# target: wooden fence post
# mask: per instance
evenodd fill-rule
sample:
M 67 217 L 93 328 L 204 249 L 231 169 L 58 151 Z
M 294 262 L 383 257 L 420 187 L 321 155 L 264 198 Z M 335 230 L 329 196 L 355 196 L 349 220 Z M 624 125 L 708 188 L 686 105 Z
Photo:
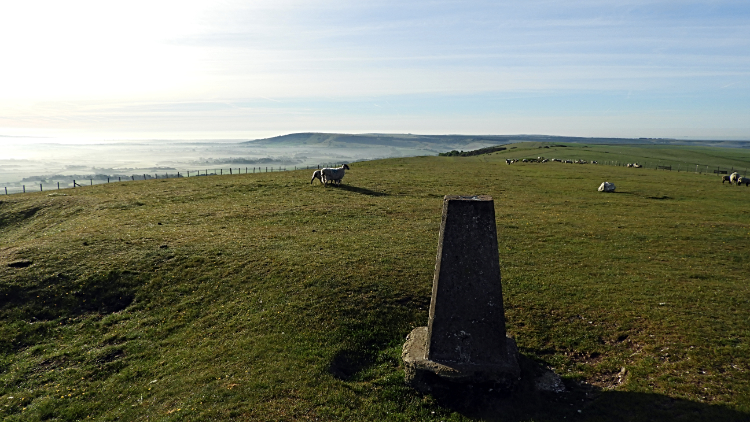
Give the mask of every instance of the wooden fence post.
M 60 184 L 61 183 L 57 182 L 57 187 L 59 191 L 60 189 Z
M 25 185 L 23 185 L 23 193 L 25 193 Z
M 8 195 L 7 188 L 6 186 L 5 189 L 5 194 Z
M 43 191 L 42 185 L 40 182 L 40 191 Z

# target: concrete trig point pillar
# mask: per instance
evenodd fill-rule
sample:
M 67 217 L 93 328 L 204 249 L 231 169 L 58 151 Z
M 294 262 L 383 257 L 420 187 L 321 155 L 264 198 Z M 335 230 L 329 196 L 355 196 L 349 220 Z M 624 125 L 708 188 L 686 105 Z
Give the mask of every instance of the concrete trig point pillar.
M 428 326 L 415 328 L 408 336 L 402 352 L 407 383 L 419 390 L 428 392 L 445 383 L 492 383 L 499 389 L 512 389 L 518 382 L 520 375 L 517 350 L 514 340 L 506 336 L 497 236 L 493 199 L 488 196 L 445 196 L 443 207 Z

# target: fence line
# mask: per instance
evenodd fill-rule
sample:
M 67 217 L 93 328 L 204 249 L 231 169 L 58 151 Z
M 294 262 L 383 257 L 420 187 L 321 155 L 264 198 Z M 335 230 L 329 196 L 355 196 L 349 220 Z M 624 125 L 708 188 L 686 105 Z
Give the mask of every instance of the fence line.
M 742 169 L 718 166 L 714 170 L 712 166 L 700 164 L 694 164 L 696 168 L 692 169 L 693 164 L 686 163 L 674 165 L 664 165 L 660 162 L 641 162 L 642 168 L 669 171 L 689 171 L 698 174 L 713 174 L 717 175 L 728 174 Z M 184 174 L 180 171 L 175 174 L 164 173 L 162 178 L 167 179 L 172 178 L 218 176 L 223 176 L 223 168 L 218 168 L 209 173 L 209 169 L 194 170 L 191 177 L 191 170 L 187 170 Z M 284 167 L 280 166 L 276 168 L 264 166 L 250 167 L 244 167 L 244 174 L 239 166 L 235 174 L 234 168 L 229 168 L 229 175 L 234 175 L 291 171 Z M 294 170 L 302 170 L 319 169 L 323 167 L 337 167 L 337 164 L 327 163 L 313 166 L 298 167 L 294 165 Z M 617 160 L 606 160 L 595 164 L 625 167 L 627 163 Z M 57 190 L 66 189 L 73 189 L 84 186 L 73 179 L 72 186 L 61 187 L 59 180 L 57 184 Z M 17 192 L 9 191 L 8 186 L 4 187 L 5 195 L 21 193 L 26 193 L 26 185 L 22 184 Z M 157 180 L 161 177 L 157 172 L 153 176 L 146 174 L 139 176 L 138 180 Z M 93 186 L 94 177 L 89 177 L 89 186 Z M 562 159 L 563 164 L 567 161 L 575 162 L 580 160 Z M 107 184 L 111 183 L 112 176 L 106 176 Z M 131 182 L 137 180 L 135 175 L 130 175 Z M 39 182 L 40 191 L 44 191 L 43 183 Z M 122 182 L 122 176 L 117 176 L 117 182 Z M 743 175 L 747 175 L 747 168 L 745 168 Z M 592 164 L 593 160 L 584 163 Z M 100 181 L 104 178 L 95 178 Z M 106 184 L 101 182 L 96 185 Z
M 157 173 L 152 174 L 134 175 L 130 175 L 130 181 L 143 180 L 153 180 L 175 178 L 181 178 L 215 176 L 223 176 L 223 168 L 218 168 L 209 173 L 210 169 L 196 170 L 187 170 L 184 174 L 180 171 L 174 174 L 165 173 L 161 175 Z M 285 167 L 279 166 L 275 168 L 272 166 L 262 166 L 252 167 L 246 166 L 243 174 L 242 167 L 233 168 L 229 168 L 229 175 L 253 174 L 258 173 L 280 172 L 291 171 Z M 294 166 L 294 170 L 304 170 L 319 169 L 322 167 L 338 167 L 336 164 L 327 163 L 314 166 Z M 59 181 L 57 181 L 57 190 L 68 189 L 73 189 L 86 186 L 79 183 L 80 179 L 72 179 L 72 185 L 66 186 L 61 186 Z M 26 185 L 22 184 L 15 193 L 12 186 L 10 190 L 7 186 L 4 187 L 5 195 L 22 193 L 26 193 Z M 93 180 L 103 180 L 103 178 L 91 177 L 83 180 L 89 180 L 89 186 L 94 186 Z M 114 176 L 106 176 L 106 182 L 96 183 L 98 185 L 111 183 Z M 44 186 L 42 182 L 39 183 L 40 191 L 44 191 Z M 117 182 L 122 182 L 123 176 L 117 176 Z M 54 181 L 49 183 L 55 183 Z

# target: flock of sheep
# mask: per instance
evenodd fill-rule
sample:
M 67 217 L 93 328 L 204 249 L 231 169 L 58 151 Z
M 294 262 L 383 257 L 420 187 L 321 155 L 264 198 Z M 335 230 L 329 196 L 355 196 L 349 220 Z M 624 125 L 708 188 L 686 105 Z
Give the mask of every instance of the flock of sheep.
M 312 184 L 315 179 L 317 179 L 325 186 L 330 182 L 332 184 L 339 185 L 341 182 L 345 174 L 345 170 L 350 170 L 350 168 L 347 164 L 343 164 L 341 167 L 335 168 L 325 168 L 318 170 L 314 172 L 310 183 Z
M 730 175 L 722 175 L 722 184 L 725 182 L 730 182 L 730 184 L 734 184 L 738 185 L 745 184 L 746 186 L 750 185 L 750 177 L 744 176 L 740 176 L 738 172 L 734 172 Z
M 507 159 L 505 160 L 508 165 L 518 162 L 529 163 L 538 163 L 557 162 L 573 164 L 598 164 L 598 161 L 592 161 L 590 162 L 586 160 L 563 160 L 554 158 L 548 159 L 542 157 L 538 157 L 535 159 Z
M 310 182 L 312 184 L 316 178 L 325 186 L 329 183 L 339 185 L 345 174 L 345 170 L 351 170 L 347 164 L 343 164 L 340 168 L 323 168 L 314 172 Z M 574 160 L 547 159 L 543 157 L 537 157 L 537 159 L 506 159 L 506 164 L 510 165 L 516 162 L 521 161 L 525 163 L 530 162 L 534 162 L 545 163 L 549 161 L 580 164 L 588 164 L 586 160 Z M 734 172 L 730 175 L 722 175 L 722 183 L 727 182 L 738 185 L 744 184 L 750 187 L 750 177 L 744 176 L 740 176 L 738 172 Z M 642 165 L 635 163 L 628 163 L 627 168 L 641 168 Z M 591 164 L 598 164 L 597 161 L 591 161 Z M 600 191 L 603 189 L 600 186 Z

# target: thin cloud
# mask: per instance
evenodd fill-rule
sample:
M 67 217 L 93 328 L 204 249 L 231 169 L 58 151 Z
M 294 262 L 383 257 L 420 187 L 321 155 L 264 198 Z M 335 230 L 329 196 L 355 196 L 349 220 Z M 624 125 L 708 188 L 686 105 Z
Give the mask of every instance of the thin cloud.
M 232 133 L 257 127 L 284 132 L 304 127 L 394 129 L 388 119 L 418 122 L 414 126 L 443 128 L 455 134 L 468 127 L 482 127 L 486 133 L 516 126 L 493 124 L 506 116 L 519 117 L 502 101 L 521 107 L 524 120 L 536 123 L 534 112 L 568 130 L 595 128 L 587 104 L 602 104 L 627 92 L 629 110 L 612 106 L 611 113 L 629 113 L 623 121 L 638 126 L 637 119 L 657 110 L 677 127 L 681 121 L 695 130 L 695 123 L 709 120 L 695 119 L 696 113 L 713 114 L 712 104 L 730 104 L 736 112 L 728 113 L 726 123 L 749 132 L 748 125 L 732 118 L 750 109 L 750 5 L 737 1 L 541 1 L 515 2 L 467 1 L 362 2 L 274 0 L 212 2 L 202 1 L 148 3 L 144 0 L 126 5 L 84 1 L 3 3 L 0 7 L 0 39 L 15 40 L 0 45 L 5 65 L 0 68 L 0 132 L 7 130 L 123 131 L 135 126 L 138 130 L 177 133 L 180 128 L 210 128 L 213 134 Z M 451 115 L 450 106 L 456 100 L 467 102 Z M 576 100 L 558 104 L 556 99 L 573 94 Z M 472 115 L 482 110 L 488 111 L 476 120 Z M 367 108 L 379 117 L 362 115 Z

